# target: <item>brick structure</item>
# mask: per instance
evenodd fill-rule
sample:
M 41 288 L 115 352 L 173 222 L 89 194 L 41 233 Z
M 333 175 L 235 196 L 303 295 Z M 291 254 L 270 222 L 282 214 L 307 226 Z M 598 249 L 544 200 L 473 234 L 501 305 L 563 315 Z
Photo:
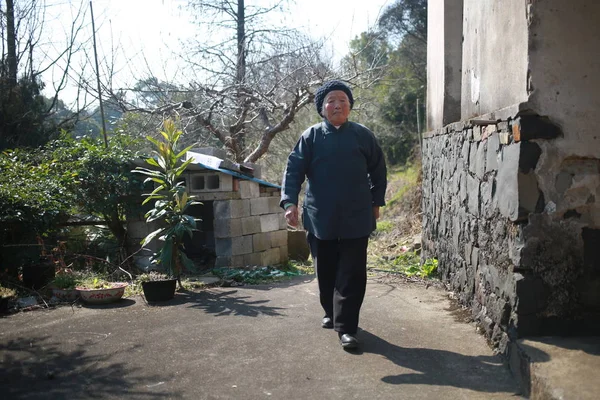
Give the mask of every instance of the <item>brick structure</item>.
M 253 171 L 243 171 L 238 165 L 226 160 L 224 152 L 216 149 L 206 148 L 188 152 L 187 158 L 194 157 L 196 161 L 189 165 L 183 175 L 188 193 L 203 204 L 188 208 L 188 214 L 200 219 L 198 231 L 194 232 L 193 238 L 185 243 L 185 249 L 187 256 L 205 266 L 211 266 L 213 261 L 215 267 L 230 267 L 263 266 L 280 264 L 288 260 L 287 239 L 287 227 L 283 210 L 279 207 L 280 187 L 260 179 L 259 168 L 253 164 Z M 147 224 L 143 221 L 130 221 L 128 225 L 133 242 L 137 243 L 150 232 L 157 228 L 154 224 Z M 158 248 L 155 242 L 144 255 L 138 259 L 138 263 L 146 264 L 150 253 Z

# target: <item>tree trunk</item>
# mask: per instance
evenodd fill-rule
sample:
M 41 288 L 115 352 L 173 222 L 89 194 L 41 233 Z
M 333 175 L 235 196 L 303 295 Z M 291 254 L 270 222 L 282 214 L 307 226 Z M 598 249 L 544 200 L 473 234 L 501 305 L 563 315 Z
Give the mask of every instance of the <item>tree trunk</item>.
M 13 0 L 7 0 L 7 28 L 6 26 L 7 34 L 7 53 L 8 75 L 9 89 L 14 88 L 17 84 L 17 66 L 16 43 L 15 18 Z
M 238 0 L 237 21 L 237 55 L 236 78 L 236 84 L 240 85 L 244 82 L 246 73 L 246 54 L 245 49 L 246 45 L 245 28 L 245 7 L 244 0 Z
M 248 106 L 245 101 L 245 96 L 243 93 L 241 86 L 245 83 L 246 73 L 246 47 L 245 24 L 245 4 L 244 0 L 238 0 L 237 19 L 237 56 L 236 75 L 237 95 L 237 101 L 239 110 L 240 119 L 242 123 L 246 115 Z M 232 135 L 232 136 L 241 148 L 245 149 L 245 130 L 242 124 L 241 128 L 236 130 Z M 236 157 L 243 158 L 243 154 L 236 154 Z
M 122 264 L 124 260 L 128 260 L 121 267 L 131 272 L 133 265 L 133 260 L 129 257 L 133 254 L 129 240 L 128 233 L 124 225 L 123 221 L 119 218 L 117 209 L 109 216 L 104 216 L 104 218 L 107 222 L 107 226 L 111 232 L 115 237 L 119 246 L 123 250 L 124 254 L 122 254 L 123 259 L 118 263 Z

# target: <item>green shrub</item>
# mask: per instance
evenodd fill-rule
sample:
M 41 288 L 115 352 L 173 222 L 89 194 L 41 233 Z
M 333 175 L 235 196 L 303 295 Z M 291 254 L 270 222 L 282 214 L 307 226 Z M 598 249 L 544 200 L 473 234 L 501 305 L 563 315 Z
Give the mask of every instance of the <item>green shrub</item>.
M 378 221 L 377 224 L 376 230 L 379 232 L 388 232 L 392 230 L 393 230 L 394 226 L 393 222 L 388 220 L 381 220 L 383 221 Z
M 76 286 L 78 286 L 80 277 L 79 275 L 73 272 L 58 272 L 55 277 L 51 283 L 52 286 L 58 289 L 65 289 L 63 290 L 75 289 Z

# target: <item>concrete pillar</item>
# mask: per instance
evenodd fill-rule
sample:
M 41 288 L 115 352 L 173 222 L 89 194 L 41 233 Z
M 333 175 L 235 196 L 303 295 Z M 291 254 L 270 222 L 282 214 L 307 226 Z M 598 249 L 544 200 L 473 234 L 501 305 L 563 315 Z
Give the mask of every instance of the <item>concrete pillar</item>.
M 461 89 L 462 47 L 463 0 L 429 0 L 428 5 L 427 77 L 428 81 L 427 96 L 427 130 L 432 130 L 440 128 L 450 123 L 460 120 L 461 114 Z

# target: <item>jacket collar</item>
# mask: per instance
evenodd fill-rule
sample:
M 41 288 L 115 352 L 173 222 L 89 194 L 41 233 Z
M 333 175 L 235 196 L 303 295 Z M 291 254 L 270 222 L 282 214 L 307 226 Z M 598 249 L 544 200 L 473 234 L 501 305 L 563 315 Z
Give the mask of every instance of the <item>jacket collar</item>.
M 340 132 L 346 128 L 349 124 L 348 120 L 338 128 L 337 128 L 331 124 L 328 120 L 324 119 L 323 121 L 323 125 L 324 129 L 327 133 L 333 133 Z

